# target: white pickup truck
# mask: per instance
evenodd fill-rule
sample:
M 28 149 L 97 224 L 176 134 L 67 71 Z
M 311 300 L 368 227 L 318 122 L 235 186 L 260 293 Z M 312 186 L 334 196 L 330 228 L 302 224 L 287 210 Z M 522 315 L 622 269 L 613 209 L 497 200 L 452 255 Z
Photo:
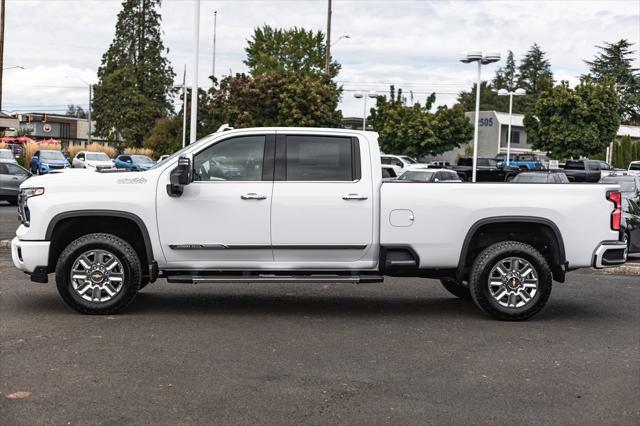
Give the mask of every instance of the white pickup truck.
M 365 283 L 380 282 L 387 276 L 438 278 L 453 295 L 472 299 L 483 312 L 502 320 L 523 320 L 539 312 L 548 300 L 553 280 L 562 282 L 567 271 L 584 267 L 607 267 L 625 262 L 626 248 L 620 237 L 620 196 L 617 185 L 513 185 L 505 183 L 382 183 L 380 155 L 376 133 L 333 129 L 291 128 L 255 128 L 217 132 L 189 146 L 149 170 L 141 172 L 103 171 L 79 171 L 30 178 L 20 186 L 19 209 L 21 223 L 12 242 L 12 256 L 16 267 L 31 275 L 32 281 L 47 282 L 49 273 L 55 273 L 58 291 L 66 303 L 82 313 L 105 314 L 121 310 L 133 300 L 139 289 L 161 277 L 172 283 L 253 282 Z

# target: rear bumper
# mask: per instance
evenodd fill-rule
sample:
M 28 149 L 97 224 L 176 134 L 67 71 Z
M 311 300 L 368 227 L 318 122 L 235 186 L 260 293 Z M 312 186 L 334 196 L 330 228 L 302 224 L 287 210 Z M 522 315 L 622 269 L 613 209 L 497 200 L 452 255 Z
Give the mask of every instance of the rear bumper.
M 48 263 L 49 249 L 50 245 L 50 241 L 23 241 L 15 237 L 11 243 L 12 260 L 16 268 L 30 274 L 34 273 L 38 267 L 46 267 Z
M 593 267 L 598 268 L 604 268 L 616 266 L 625 263 L 627 259 L 627 247 L 625 243 L 620 241 L 606 241 L 601 243 L 595 250 L 593 258 Z

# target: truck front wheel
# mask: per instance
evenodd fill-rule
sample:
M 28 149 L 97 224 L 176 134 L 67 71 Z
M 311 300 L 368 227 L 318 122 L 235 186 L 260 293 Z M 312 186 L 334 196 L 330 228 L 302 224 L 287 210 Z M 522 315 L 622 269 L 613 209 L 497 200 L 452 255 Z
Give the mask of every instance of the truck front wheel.
M 141 263 L 136 252 L 130 244 L 124 240 L 111 234 L 95 233 L 83 236 L 70 243 L 60 255 L 56 268 L 56 280 L 58 291 L 65 302 L 71 307 L 80 312 L 87 314 L 111 314 L 121 310 L 131 303 L 140 287 L 141 283 L 142 271 Z
M 552 286 L 552 273 L 546 260 L 539 251 L 530 245 L 514 241 L 504 241 L 492 245 L 483 250 L 474 261 L 470 274 L 469 287 L 472 299 L 483 312 L 497 319 L 515 321 L 527 319 L 539 312 L 545 305 L 549 298 Z

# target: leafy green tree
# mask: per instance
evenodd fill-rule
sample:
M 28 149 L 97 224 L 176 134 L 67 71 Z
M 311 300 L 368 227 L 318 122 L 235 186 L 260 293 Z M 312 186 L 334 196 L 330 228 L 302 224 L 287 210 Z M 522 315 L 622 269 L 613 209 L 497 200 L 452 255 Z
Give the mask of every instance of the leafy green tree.
M 566 81 L 547 92 L 542 93 L 530 113 L 525 115 L 524 122 L 526 132 L 535 149 L 549 152 L 553 158 L 563 158 L 595 155 L 604 151 L 615 136 L 619 126 L 620 120 L 617 113 L 618 102 L 615 90 L 611 81 L 605 81 L 597 83 L 585 79 L 575 89 L 571 89 Z
M 171 154 L 182 148 L 182 117 L 178 115 L 173 117 L 163 117 L 158 119 L 153 127 L 144 140 L 144 147 L 152 149 L 156 156 Z
M 284 29 L 275 29 L 266 25 L 260 28 L 256 28 L 252 37 L 249 41 L 246 50 L 247 57 L 244 63 L 249 67 L 250 73 L 254 76 L 265 74 L 310 74 L 318 76 L 324 75 L 326 45 L 324 34 L 320 32 L 308 31 L 302 28 Z M 333 78 L 339 73 L 340 65 L 334 61 L 330 64 L 330 73 L 329 77 Z
M 640 73 L 638 68 L 633 68 L 634 52 L 631 48 L 634 45 L 625 39 L 622 39 L 615 43 L 609 43 L 605 42 L 603 46 L 596 46 L 599 50 L 593 61 L 584 61 L 590 68 L 588 76 L 598 81 L 606 78 L 614 80 L 620 103 L 619 113 L 624 123 L 631 124 L 640 125 Z
M 424 106 L 419 103 L 409 106 L 405 105 L 401 90 L 396 91 L 391 85 L 389 98 L 382 96 L 377 97 L 376 107 L 372 110 L 368 121 L 379 134 L 378 140 L 383 151 L 413 156 L 436 155 L 454 148 L 468 142 L 472 135 L 473 127 L 464 113 L 464 109 L 460 106 L 449 108 L 445 106 L 440 106 L 435 114 L 430 113 L 431 106 L 435 100 L 435 95 L 430 96 Z
M 158 11 L 160 0 L 124 0 L 118 18 L 114 39 L 102 58 L 98 73 L 99 82 L 94 89 L 93 107 L 97 133 L 107 137 L 111 140 L 124 141 L 129 145 L 137 147 L 142 146 L 143 138 L 154 125 L 157 119 L 168 115 L 172 109 L 168 96 L 172 89 L 174 74 L 166 55 L 168 51 L 164 46 L 161 38 L 160 15 Z
M 508 112 L 508 99 L 505 97 L 500 97 L 497 95 L 497 91 L 490 83 L 483 81 L 480 87 L 480 111 L 495 111 Z M 457 100 L 457 104 L 465 111 L 475 111 L 476 88 L 478 84 L 474 84 L 471 91 L 464 91 L 459 94 Z M 518 112 L 515 107 L 514 108 L 514 112 Z

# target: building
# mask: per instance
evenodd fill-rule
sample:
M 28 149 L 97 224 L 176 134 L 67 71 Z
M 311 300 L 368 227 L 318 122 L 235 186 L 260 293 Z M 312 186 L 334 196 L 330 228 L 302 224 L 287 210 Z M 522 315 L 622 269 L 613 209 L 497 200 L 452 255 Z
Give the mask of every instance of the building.
M 500 153 L 506 153 L 508 136 L 509 114 L 495 111 L 480 111 L 478 125 L 478 157 L 486 157 L 493 158 Z M 512 114 L 511 146 L 509 151 L 513 154 L 526 153 L 546 154 L 544 152 L 534 151 L 525 131 L 523 122 L 524 114 Z M 455 163 L 459 157 L 470 156 L 472 152 L 473 140 L 472 140 L 458 148 L 434 157 L 427 157 L 425 161 L 440 160 Z M 628 134 L 633 140 L 640 141 L 640 126 L 631 126 L 621 125 L 617 133 L 618 138 Z M 473 124 L 475 112 L 465 112 L 466 115 Z
M 87 119 L 70 116 L 40 112 L 27 113 L 14 115 L 14 118 L 18 124 L 16 128 L 27 129 L 31 129 L 31 133 L 29 137 L 35 140 L 51 139 L 52 138 L 61 141 L 62 147 L 65 148 L 69 146 L 78 145 L 85 146 L 88 140 L 89 128 L 89 123 Z M 107 144 L 106 140 L 92 134 L 92 142 Z
M 0 112 L 0 133 L 6 133 L 13 132 L 19 125 L 19 121 L 15 118 L 9 115 Z

